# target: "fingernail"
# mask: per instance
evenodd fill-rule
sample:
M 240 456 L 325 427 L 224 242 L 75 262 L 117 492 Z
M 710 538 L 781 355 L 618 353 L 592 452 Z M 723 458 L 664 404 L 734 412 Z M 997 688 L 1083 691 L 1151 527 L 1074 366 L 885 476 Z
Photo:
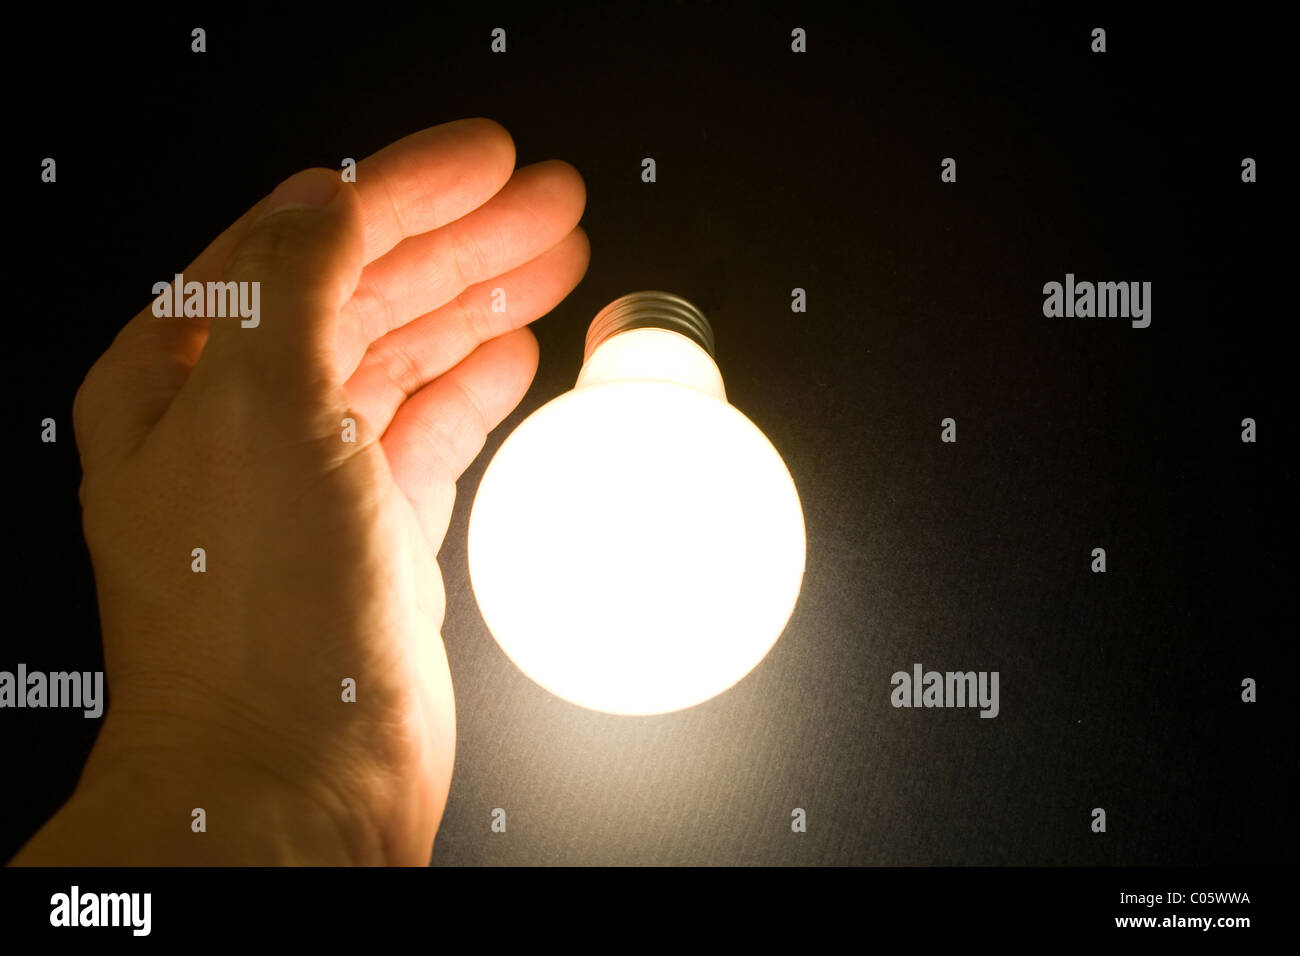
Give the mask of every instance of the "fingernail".
M 266 209 L 266 214 L 290 208 L 318 208 L 327 205 L 339 191 L 341 184 L 340 174 L 322 169 L 308 169 L 295 174 L 280 184 L 269 197 Z

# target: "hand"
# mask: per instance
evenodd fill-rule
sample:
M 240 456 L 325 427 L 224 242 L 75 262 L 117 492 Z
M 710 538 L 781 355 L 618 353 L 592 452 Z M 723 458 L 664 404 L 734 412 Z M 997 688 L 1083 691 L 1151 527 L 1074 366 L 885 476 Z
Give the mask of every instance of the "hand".
M 84 473 L 80 497 L 99 598 L 111 708 L 74 797 L 19 855 L 17 863 L 427 863 L 450 785 L 456 736 L 452 684 L 440 635 L 446 602 L 436 557 L 450 518 L 457 480 L 495 426 L 520 402 L 536 370 L 537 343 L 525 325 L 551 310 L 582 279 L 590 251 L 579 221 L 586 197 L 580 176 L 564 162 L 538 163 L 515 172 L 510 134 L 488 119 L 452 122 L 405 137 L 358 164 L 355 186 L 324 168 L 299 172 L 248 211 L 182 272 L 186 281 L 260 282 L 260 314 L 254 327 L 233 318 L 159 318 L 148 307 L 128 323 L 86 377 L 75 401 L 74 422 Z M 194 808 L 205 809 L 206 833 L 190 829 Z M 205 549 L 206 572 L 192 571 L 195 548 Z M 344 679 L 355 680 L 356 703 L 343 702 Z M 495 289 L 504 289 L 506 311 L 492 311 Z M 343 440 L 348 418 L 356 422 L 356 441 Z

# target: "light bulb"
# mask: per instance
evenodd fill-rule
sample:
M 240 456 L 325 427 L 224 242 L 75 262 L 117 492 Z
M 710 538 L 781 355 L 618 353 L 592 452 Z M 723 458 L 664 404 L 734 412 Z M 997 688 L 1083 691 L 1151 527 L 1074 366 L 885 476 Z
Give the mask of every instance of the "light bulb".
M 509 658 L 536 683 L 573 704 L 614 714 L 648 715 L 688 708 L 718 695 L 747 675 L 776 643 L 792 612 L 802 583 L 805 549 L 803 516 L 795 486 L 780 456 L 757 427 L 727 402 L 708 321 L 689 301 L 661 292 L 639 292 L 617 299 L 598 314 L 589 329 L 583 366 L 574 388 L 535 411 L 506 439 L 484 473 L 470 516 L 467 546 L 471 583 L 486 625 Z

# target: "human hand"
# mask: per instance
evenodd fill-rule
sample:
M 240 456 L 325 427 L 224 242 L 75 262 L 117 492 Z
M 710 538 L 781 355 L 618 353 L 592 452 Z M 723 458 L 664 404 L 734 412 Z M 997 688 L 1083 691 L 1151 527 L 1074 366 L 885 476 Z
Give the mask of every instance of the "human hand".
M 536 369 L 536 341 L 525 325 L 551 310 L 582 279 L 590 251 L 579 221 L 586 197 L 580 176 L 564 162 L 539 163 L 514 172 L 514 143 L 499 124 L 478 118 L 427 128 L 358 163 L 355 186 L 323 168 L 297 174 L 241 217 L 184 270 L 185 281 L 260 282 L 260 318 L 254 328 L 237 318 L 159 318 L 147 307 L 130 322 L 90 371 L 75 400 L 74 421 L 83 467 L 83 524 L 95 571 L 111 705 L 75 795 L 18 856 L 16 863 L 427 863 L 454 766 L 455 720 L 451 679 L 440 635 L 445 601 L 436 557 L 450 518 L 457 479 L 494 428 L 522 398 Z M 193 808 L 205 808 L 207 832 L 190 831 Z M 356 680 L 356 703 L 342 701 L 345 677 Z M 191 570 L 195 548 L 205 550 L 206 572 Z M 347 418 L 356 420 L 356 442 L 343 441 Z M 491 309 L 496 289 L 504 289 L 506 311 Z

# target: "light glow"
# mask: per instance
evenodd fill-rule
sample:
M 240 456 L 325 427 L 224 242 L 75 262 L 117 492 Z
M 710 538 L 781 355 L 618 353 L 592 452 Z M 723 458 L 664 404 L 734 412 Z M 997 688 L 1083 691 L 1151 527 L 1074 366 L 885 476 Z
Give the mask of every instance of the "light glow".
M 720 372 L 707 352 L 677 332 L 643 328 L 617 333 L 591 352 L 574 389 L 538 409 L 506 440 L 484 474 L 470 517 L 468 551 L 472 584 L 486 624 L 506 654 L 535 682 L 573 704 L 614 714 L 647 715 L 684 709 L 714 697 L 747 675 L 773 647 L 793 611 L 802 581 L 805 551 L 804 524 L 795 486 L 781 458 L 761 431 L 725 400 Z

